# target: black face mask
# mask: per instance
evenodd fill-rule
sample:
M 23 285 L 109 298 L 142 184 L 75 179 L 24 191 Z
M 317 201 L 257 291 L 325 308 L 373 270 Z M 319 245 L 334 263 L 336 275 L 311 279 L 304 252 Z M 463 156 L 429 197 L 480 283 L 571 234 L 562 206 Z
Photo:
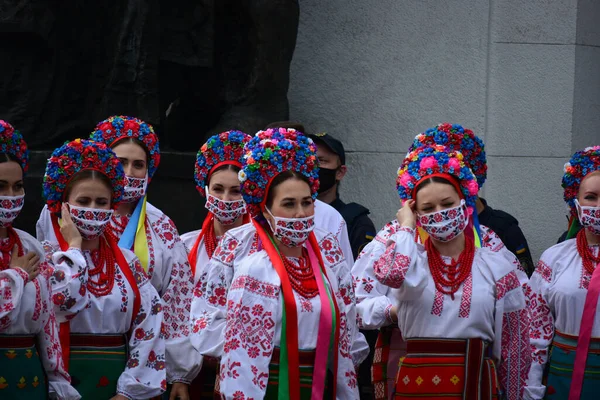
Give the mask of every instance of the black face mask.
M 320 184 L 318 191 L 319 195 L 320 194 L 329 190 L 335 185 L 336 181 L 336 177 L 337 169 L 319 168 L 319 174 L 318 172 Z

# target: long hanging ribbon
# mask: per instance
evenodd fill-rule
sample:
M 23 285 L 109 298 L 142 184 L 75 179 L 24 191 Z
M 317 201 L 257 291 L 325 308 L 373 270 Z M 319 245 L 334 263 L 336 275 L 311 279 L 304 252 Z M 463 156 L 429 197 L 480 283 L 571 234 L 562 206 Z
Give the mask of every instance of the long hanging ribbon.
M 147 196 L 144 196 L 138 203 L 118 243 L 119 247 L 129 249 L 133 249 L 141 264 L 145 271 L 148 272 L 149 262 L 149 248 L 145 230 Z
M 214 229 L 214 216 L 210 211 L 205 218 L 200 232 L 188 256 L 188 260 L 192 271 L 192 276 L 195 276 L 196 267 L 198 251 L 203 238 L 205 235 L 208 229 Z
M 281 287 L 284 301 L 281 336 L 280 341 L 280 368 L 278 393 L 278 397 L 282 399 L 300 400 L 300 384 L 299 361 L 297 309 L 290 281 L 284 266 L 283 261 L 270 237 L 258 221 L 252 220 L 263 247 L 267 253 L 281 281 Z
M 141 305 L 141 297 L 135 277 L 117 244 L 112 239 L 109 235 L 102 235 L 107 241 L 112 251 L 121 270 L 125 276 L 134 293 L 134 299 L 131 323 L 131 328 L 133 328 L 134 322 L 139 312 Z M 60 323 L 59 331 L 59 340 L 61 344 L 63 355 L 63 361 L 67 372 L 69 368 L 70 350 L 70 321 Z M 57 215 L 52 215 L 51 218 L 54 232 L 58 242 L 59 246 L 62 251 L 66 251 L 70 248 L 60 231 Z
M 569 400 L 579 400 L 581 395 L 591 336 L 597 309 L 598 301 L 600 294 L 600 263 L 598 263 L 595 268 L 589 284 L 583 311 L 576 351 L 575 361 L 573 371 L 569 395 Z

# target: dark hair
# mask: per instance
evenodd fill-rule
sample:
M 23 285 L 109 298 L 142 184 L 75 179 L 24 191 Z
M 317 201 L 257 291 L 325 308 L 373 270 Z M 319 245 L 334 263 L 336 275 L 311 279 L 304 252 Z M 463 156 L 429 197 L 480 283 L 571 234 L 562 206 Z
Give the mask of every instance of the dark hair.
M 13 155 L 9 153 L 0 153 L 0 163 L 8 162 L 12 161 L 17 163 L 21 168 L 22 170 L 21 162 Z
M 151 157 L 149 152 L 145 144 L 140 140 L 136 138 L 132 137 L 124 137 L 117 140 L 111 145 L 111 149 L 113 149 L 117 146 L 121 144 L 127 143 L 131 143 L 139 145 L 144 151 L 146 155 L 146 163 L 149 164 Z
M 435 176 L 426 179 L 422 181 L 414 188 L 415 197 L 419 190 L 420 190 L 431 183 L 437 183 L 446 184 L 452 186 L 456 191 L 455 185 L 447 179 L 441 177 Z M 459 196 L 462 194 L 458 192 Z M 417 199 L 412 199 L 415 200 Z
M 278 122 L 274 122 L 269 124 L 264 128 L 267 129 L 272 129 L 281 128 L 290 129 L 294 129 L 303 133 L 305 133 L 305 128 L 303 124 L 297 122 L 289 121 L 280 121 Z
M 207 185 L 210 185 L 210 180 L 214 174 L 220 171 L 222 171 L 229 170 L 234 172 L 237 173 L 240 171 L 240 167 L 236 165 L 232 164 L 225 164 L 220 166 L 213 171 L 210 172 L 210 177 L 208 180 Z
M 108 177 L 99 171 L 86 169 L 78 172 L 71 179 L 65 189 L 63 196 L 63 201 L 67 201 L 72 189 L 77 182 L 82 181 L 87 179 L 98 180 L 102 182 L 111 192 L 111 195 L 113 190 L 111 182 Z
M 276 176 L 271 183 L 267 195 L 266 206 L 270 209 L 272 205 L 275 189 L 277 186 L 286 181 L 291 179 L 305 182 L 310 188 L 310 183 L 307 177 L 300 173 L 293 171 L 290 170 L 283 172 Z

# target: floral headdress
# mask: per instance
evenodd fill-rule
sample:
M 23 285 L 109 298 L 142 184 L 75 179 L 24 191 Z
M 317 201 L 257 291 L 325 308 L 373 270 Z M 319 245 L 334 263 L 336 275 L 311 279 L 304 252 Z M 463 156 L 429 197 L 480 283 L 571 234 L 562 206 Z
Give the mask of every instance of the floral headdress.
M 135 117 L 121 116 L 112 116 L 98 124 L 90 137 L 91 140 L 104 143 L 111 148 L 120 140 L 127 138 L 135 138 L 143 143 L 150 156 L 148 163 L 148 178 L 151 179 L 157 169 L 160 162 L 160 158 L 159 139 L 151 125 Z
M 239 173 L 239 179 L 242 184 L 242 194 L 252 216 L 257 217 L 264 207 L 270 183 L 279 173 L 287 171 L 295 171 L 305 176 L 310 183 L 312 197 L 316 198 L 318 186 L 319 186 L 316 147 L 312 140 L 300 132 L 293 129 L 277 128 L 258 132 L 246 145 L 244 150 L 243 167 Z
M 441 145 L 446 147 L 451 151 L 458 151 L 462 153 L 464 157 L 464 161 L 476 177 L 479 187 L 482 188 L 487 176 L 487 170 L 486 155 L 483 141 L 474 134 L 472 130 L 464 128 L 457 124 L 443 123 L 434 128 L 431 128 L 416 136 L 411 146 L 410 151 L 422 146 Z
M 112 199 L 111 203 L 114 209 L 121 199 L 124 191 L 125 177 L 123 168 L 115 153 L 103 143 L 82 139 L 76 139 L 63 145 L 54 151 L 48 161 L 43 181 L 43 194 L 50 212 L 59 213 L 61 207 L 65 190 L 71 179 L 79 172 L 85 170 L 96 170 L 109 178 L 112 188 Z
M 463 155 L 459 152 L 451 151 L 444 146 L 436 145 L 428 147 L 420 147 L 410 152 L 407 155 L 398 171 L 397 181 L 396 179 L 397 190 L 402 200 L 414 199 L 414 190 L 422 180 L 434 176 L 447 175 L 456 180 L 457 188 L 465 199 L 466 204 L 472 209 L 474 209 L 478 186 L 475 176 L 463 161 Z
M 21 166 L 24 173 L 28 170 L 29 153 L 26 142 L 24 141 L 23 137 L 19 131 L 15 130 L 13 126 L 4 120 L 0 120 L 0 153 L 4 153 L 9 154 L 16 158 L 18 162 Z
M 575 200 L 577 197 L 582 180 L 589 174 L 600 170 L 600 146 L 588 147 L 581 151 L 576 152 L 564 166 L 564 175 L 562 179 L 562 186 L 564 189 L 564 199 L 567 205 L 570 210 L 571 216 L 577 218 L 577 211 L 575 205 Z
M 205 195 L 205 190 L 213 170 L 223 165 L 230 164 L 238 166 L 241 170 L 242 164 L 242 158 L 244 154 L 244 145 L 250 141 L 251 137 L 245 133 L 240 131 L 233 130 L 220 133 L 209 138 L 197 153 L 196 159 L 194 176 L 196 184 L 196 187 L 200 194 Z

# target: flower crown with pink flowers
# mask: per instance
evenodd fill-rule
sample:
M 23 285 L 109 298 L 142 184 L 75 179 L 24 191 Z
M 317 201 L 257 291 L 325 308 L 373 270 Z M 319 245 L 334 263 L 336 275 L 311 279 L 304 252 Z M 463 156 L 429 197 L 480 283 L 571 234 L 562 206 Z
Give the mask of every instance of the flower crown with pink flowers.
M 135 117 L 121 116 L 112 116 L 107 119 L 98 123 L 94 131 L 90 136 L 91 140 L 103 143 L 112 148 L 120 140 L 128 138 L 133 138 L 138 140 L 143 143 L 150 156 L 148 163 L 148 178 L 151 179 L 157 169 L 160 162 L 160 156 L 159 139 L 151 125 Z
M 276 128 L 258 132 L 246 145 L 244 149 L 243 166 L 239 173 L 239 179 L 242 184 L 242 194 L 250 213 L 254 217 L 259 216 L 265 201 L 270 183 L 280 172 L 293 171 L 302 174 L 308 179 L 311 189 L 311 194 L 315 199 L 319 185 L 316 146 L 313 141 L 302 133 L 293 129 Z
M 577 197 L 582 180 L 589 174 L 600 170 L 600 146 L 588 147 L 581 151 L 577 151 L 564 166 L 564 175 L 562 179 L 562 186 L 564 190 L 564 199 L 570 211 L 572 217 L 577 217 L 577 211 L 575 205 L 575 200 Z
M 485 149 L 483 141 L 475 135 L 472 130 L 464 128 L 459 124 L 442 123 L 437 126 L 417 135 L 414 140 L 409 151 L 414 150 L 419 147 L 435 145 L 441 145 L 446 147 L 451 151 L 460 151 L 464 157 L 464 161 L 476 177 L 480 189 L 483 185 L 487 176 L 487 166 Z
M 475 177 L 471 170 L 467 167 L 463 161 L 463 155 L 457 151 L 450 151 L 448 148 L 438 145 L 426 147 L 420 147 L 408 153 L 401 166 L 398 171 L 398 175 L 396 181 L 398 193 L 403 201 L 413 199 L 413 191 L 422 180 L 432 175 L 441 174 L 449 175 L 457 180 L 458 185 L 467 205 L 474 209 L 477 194 L 479 188 Z
M 112 197 L 111 204 L 114 209 L 121 200 L 124 191 L 125 177 L 123 168 L 115 153 L 103 143 L 82 139 L 76 139 L 56 149 L 48 160 L 43 182 L 43 194 L 50 212 L 59 213 L 63 200 L 64 192 L 70 181 L 78 172 L 85 170 L 96 170 L 109 178 L 112 188 Z
M 0 120 L 0 153 L 8 154 L 13 156 L 21 166 L 24 174 L 28 169 L 29 153 L 26 142 L 20 132 L 14 128 L 11 124 L 3 120 Z
M 196 188 L 201 195 L 205 196 L 205 188 L 208 184 L 213 169 L 222 165 L 229 164 L 235 165 L 242 168 L 242 159 L 244 155 L 244 147 L 251 139 L 252 137 L 241 131 L 232 130 L 220 133 L 209 138 L 197 153 L 196 159 L 194 176 L 196 184 Z

